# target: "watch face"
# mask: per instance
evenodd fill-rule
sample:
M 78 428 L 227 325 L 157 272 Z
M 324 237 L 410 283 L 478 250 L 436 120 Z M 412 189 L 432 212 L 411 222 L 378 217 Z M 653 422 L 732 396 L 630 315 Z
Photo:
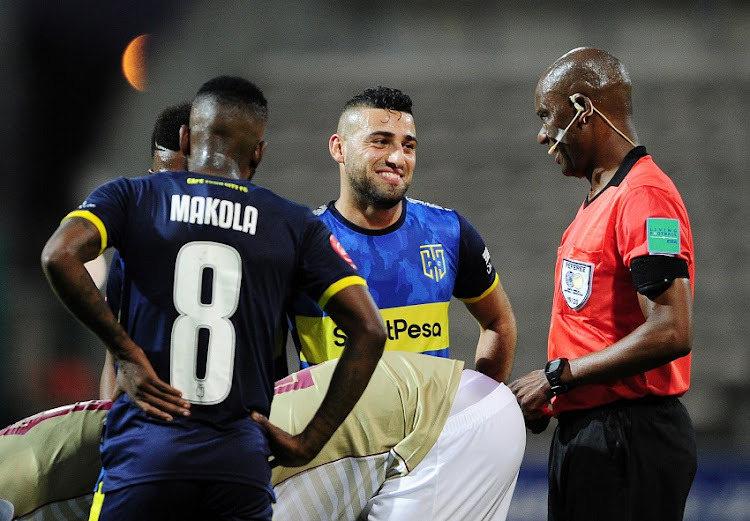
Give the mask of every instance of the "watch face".
M 556 371 L 559 367 L 561 363 L 561 359 L 555 359 L 551 361 L 550 361 L 548 365 L 548 371 L 552 372 Z

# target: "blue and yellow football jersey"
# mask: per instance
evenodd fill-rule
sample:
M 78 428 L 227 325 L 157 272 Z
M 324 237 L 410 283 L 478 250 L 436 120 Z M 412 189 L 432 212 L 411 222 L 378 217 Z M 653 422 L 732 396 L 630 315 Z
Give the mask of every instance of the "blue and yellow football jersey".
M 148 417 L 124 395 L 119 396 L 108 415 L 102 449 L 106 490 L 148 480 L 173 479 L 217 479 L 269 486 L 262 470 L 241 464 L 269 451 L 263 430 L 249 416 L 253 409 L 268 415 L 273 394 L 273 363 L 279 327 L 288 297 L 300 291 L 323 306 L 335 292 L 351 284 L 365 284 L 346 260 L 328 228 L 307 208 L 246 181 L 182 172 L 165 172 L 132 179 L 121 178 L 99 187 L 69 217 L 83 217 L 98 227 L 102 240 L 101 248 L 117 247 L 121 260 L 120 283 L 113 282 L 113 300 L 119 300 L 120 322 L 138 346 L 142 347 L 159 377 L 179 390 L 192 404 L 191 417 L 165 422 Z
M 333 202 L 314 211 L 328 226 L 350 256 L 364 278 L 385 322 L 388 335 L 385 350 L 405 351 L 448 357 L 450 344 L 448 308 L 452 295 L 466 302 L 478 301 L 492 291 L 498 283 L 498 276 L 491 262 L 488 250 L 476 229 L 456 211 L 406 197 L 403 203 L 403 212 L 398 222 L 383 230 L 366 230 L 348 221 L 336 209 Z M 346 342 L 346 336 L 327 315 L 308 297 L 300 295 L 293 304 L 294 336 L 303 367 L 339 357 Z

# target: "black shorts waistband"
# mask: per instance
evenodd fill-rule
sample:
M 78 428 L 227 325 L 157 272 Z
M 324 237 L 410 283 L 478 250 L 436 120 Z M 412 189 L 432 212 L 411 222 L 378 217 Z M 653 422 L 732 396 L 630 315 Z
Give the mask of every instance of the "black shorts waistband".
M 572 420 L 587 415 L 605 411 L 634 407 L 660 407 L 674 405 L 681 403 L 678 396 L 671 395 L 665 396 L 647 395 L 647 396 L 631 399 L 623 399 L 588 409 L 565 411 L 558 416 L 558 421 Z

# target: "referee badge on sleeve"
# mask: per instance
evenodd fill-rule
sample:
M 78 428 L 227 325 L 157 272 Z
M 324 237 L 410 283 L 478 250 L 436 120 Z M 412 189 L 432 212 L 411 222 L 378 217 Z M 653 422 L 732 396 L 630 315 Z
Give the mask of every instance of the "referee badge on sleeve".
M 576 311 L 580 310 L 586 303 L 591 293 L 591 284 L 593 276 L 594 264 L 585 262 L 567 259 L 563 259 L 561 271 L 561 288 L 562 294 L 568 306 L 572 309 Z

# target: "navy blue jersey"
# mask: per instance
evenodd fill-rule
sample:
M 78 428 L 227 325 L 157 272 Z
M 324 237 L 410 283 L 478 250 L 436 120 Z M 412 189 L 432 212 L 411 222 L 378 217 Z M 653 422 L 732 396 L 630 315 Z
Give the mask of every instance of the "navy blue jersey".
M 123 294 L 123 287 L 125 283 L 124 264 L 119 252 L 115 250 L 110 265 L 106 283 L 106 299 L 109 306 L 112 311 L 121 323 L 126 326 L 125 322 L 122 322 L 128 318 L 120 314 L 121 307 L 129 308 L 127 299 L 128 293 Z M 289 331 L 288 318 L 285 316 L 278 328 L 274 354 L 274 380 L 278 380 L 286 377 L 289 373 L 289 368 L 286 355 L 286 344 Z M 124 303 L 122 299 L 126 299 Z
M 238 462 L 251 450 L 268 452 L 264 435 L 248 415 L 254 410 L 269 415 L 274 379 L 273 362 L 278 330 L 285 301 L 290 294 L 302 291 L 323 306 L 334 293 L 352 284 L 363 284 L 327 227 L 306 208 L 249 182 L 186 172 L 165 172 L 132 179 L 121 178 L 97 188 L 71 216 L 87 218 L 100 229 L 103 250 L 109 246 L 117 247 L 123 264 L 119 319 L 136 344 L 143 348 L 159 377 L 176 388 L 193 404 L 190 418 L 178 418 L 169 423 L 148 418 L 123 395 L 116 402 L 108 416 L 102 454 L 108 489 L 153 479 L 228 479 L 254 483 L 259 477 Z
M 452 296 L 467 302 L 478 301 L 494 289 L 499 280 L 484 242 L 474 227 L 456 211 L 406 197 L 400 219 L 390 227 L 379 230 L 364 229 L 345 219 L 336 209 L 333 202 L 314 211 L 339 240 L 364 278 L 385 322 L 387 333 L 386 350 L 407 351 L 445 357 L 449 356 L 449 336 L 448 309 Z M 339 357 L 345 345 L 346 336 L 314 301 L 304 294 L 293 302 L 294 338 L 300 351 L 303 367 Z

